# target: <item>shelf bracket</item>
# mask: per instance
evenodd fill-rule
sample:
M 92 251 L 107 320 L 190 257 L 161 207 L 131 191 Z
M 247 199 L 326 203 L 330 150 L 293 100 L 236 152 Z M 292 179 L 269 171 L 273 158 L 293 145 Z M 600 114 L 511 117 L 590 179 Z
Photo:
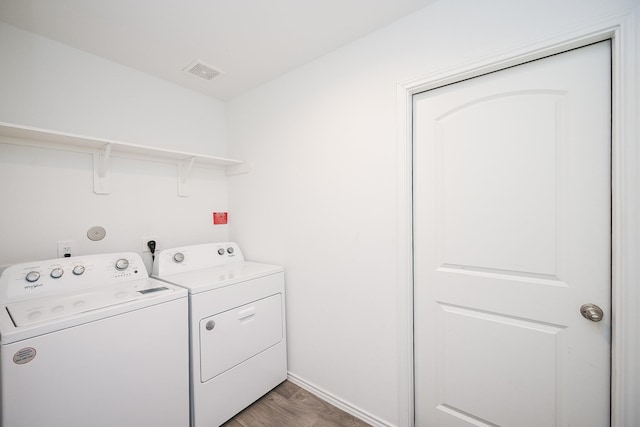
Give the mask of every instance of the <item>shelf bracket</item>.
M 242 164 L 230 166 L 226 167 L 225 171 L 227 176 L 230 176 L 250 173 L 254 164 L 251 162 L 243 162 Z
M 183 197 L 189 197 L 188 182 L 196 157 L 191 157 L 183 161 L 178 164 L 178 196 Z
M 99 194 L 110 194 L 110 184 L 109 180 L 110 176 L 109 171 L 109 163 L 111 155 L 112 143 L 107 143 L 102 148 L 97 150 L 93 153 L 94 167 L 94 193 Z

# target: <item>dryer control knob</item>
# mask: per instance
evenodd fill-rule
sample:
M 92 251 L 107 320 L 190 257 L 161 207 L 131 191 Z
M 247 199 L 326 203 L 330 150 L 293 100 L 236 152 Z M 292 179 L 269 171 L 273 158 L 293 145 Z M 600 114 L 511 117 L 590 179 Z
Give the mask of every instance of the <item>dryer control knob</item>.
M 214 329 L 215 325 L 215 321 L 211 320 L 209 320 L 206 324 L 205 326 L 206 330 L 210 331 Z
M 227 253 L 232 254 L 233 254 L 234 250 L 234 248 L 232 247 L 228 247 L 227 249 Z
M 176 263 L 180 263 L 184 261 L 184 254 L 179 252 L 175 254 L 173 258 Z
M 81 265 L 77 265 L 72 269 L 73 274 L 78 276 L 83 274 L 85 271 L 85 267 Z
M 225 249 L 221 248 L 219 249 L 217 250 L 219 251 L 217 251 L 220 256 L 224 255 L 225 253 Z
M 64 275 L 64 270 L 61 268 L 54 268 L 50 273 L 50 277 L 54 278 L 55 279 L 62 277 L 63 273 Z
M 120 271 L 125 270 L 127 269 L 129 265 L 129 261 L 127 259 L 123 258 L 119 259 L 118 259 L 115 264 L 115 268 Z
M 40 273 L 36 271 L 32 271 L 28 273 L 25 278 L 27 282 L 36 282 L 40 277 Z

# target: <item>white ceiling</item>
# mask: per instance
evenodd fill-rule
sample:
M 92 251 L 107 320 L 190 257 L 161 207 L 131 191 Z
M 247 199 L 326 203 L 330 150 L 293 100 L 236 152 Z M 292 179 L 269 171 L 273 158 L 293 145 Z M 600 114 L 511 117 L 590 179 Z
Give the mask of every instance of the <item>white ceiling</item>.
M 223 100 L 227 100 L 388 24 L 429 4 L 435 0 L 137 0 L 0 0 L 0 20 L 12 25 Z M 182 71 L 197 58 L 225 73 L 209 82 L 186 74 Z

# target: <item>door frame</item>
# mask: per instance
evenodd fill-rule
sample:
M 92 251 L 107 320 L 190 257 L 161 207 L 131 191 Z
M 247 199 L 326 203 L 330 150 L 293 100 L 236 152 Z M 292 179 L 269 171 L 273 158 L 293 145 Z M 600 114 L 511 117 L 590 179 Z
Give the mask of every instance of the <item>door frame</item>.
M 413 427 L 415 419 L 414 403 L 413 312 L 414 303 L 413 266 L 413 210 L 412 191 L 413 157 L 412 124 L 414 94 L 464 80 L 608 39 L 612 41 L 612 290 L 611 427 L 622 427 L 640 424 L 640 412 L 637 407 L 640 396 L 640 368 L 636 365 L 640 357 L 640 341 L 637 336 L 637 326 L 640 322 L 640 274 L 637 262 L 640 257 L 640 221 L 637 215 L 640 205 L 640 152 L 638 145 L 640 126 L 635 122 L 640 107 L 636 75 L 639 70 L 636 11 L 632 10 L 555 37 L 403 82 L 397 85 L 397 256 L 399 292 L 399 341 L 398 345 L 399 367 L 399 427 Z

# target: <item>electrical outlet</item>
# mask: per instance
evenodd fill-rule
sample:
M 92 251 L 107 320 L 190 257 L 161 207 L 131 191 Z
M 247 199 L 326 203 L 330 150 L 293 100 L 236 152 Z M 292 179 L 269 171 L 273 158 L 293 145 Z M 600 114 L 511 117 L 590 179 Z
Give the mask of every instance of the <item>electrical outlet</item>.
M 72 256 L 77 255 L 76 250 L 76 241 L 72 240 L 66 240 L 57 242 L 58 252 L 58 258 L 68 257 Z
M 147 243 L 153 239 L 156 243 L 156 251 L 158 250 L 158 246 L 159 240 L 158 236 L 153 235 L 151 236 L 142 237 L 142 253 L 146 253 L 150 252 L 150 250 Z

